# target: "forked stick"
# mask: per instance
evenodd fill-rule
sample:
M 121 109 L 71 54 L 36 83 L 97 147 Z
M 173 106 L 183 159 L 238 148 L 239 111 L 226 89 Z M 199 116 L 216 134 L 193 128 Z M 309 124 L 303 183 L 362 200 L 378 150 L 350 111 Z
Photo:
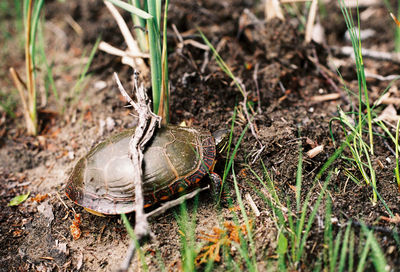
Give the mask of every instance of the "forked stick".
M 147 216 L 144 212 L 144 203 L 142 183 L 143 177 L 142 162 L 143 164 L 143 151 L 146 144 L 152 137 L 157 124 L 160 124 L 161 118 L 152 112 L 150 106 L 150 102 L 148 98 L 143 83 L 139 88 L 137 82 L 137 77 L 138 75 L 135 70 L 134 77 L 134 87 L 136 94 L 137 102 L 134 102 L 124 89 L 116 73 L 113 73 L 119 89 L 119 90 L 124 97 L 134 108 L 138 115 L 138 124 L 134 133 L 129 143 L 129 156 L 132 162 L 133 170 L 133 180 L 135 188 L 135 235 L 140 244 L 141 242 L 150 237 L 150 230 L 147 220 Z M 127 271 L 134 255 L 135 241 L 132 240 L 126 257 L 120 270 L 121 271 Z

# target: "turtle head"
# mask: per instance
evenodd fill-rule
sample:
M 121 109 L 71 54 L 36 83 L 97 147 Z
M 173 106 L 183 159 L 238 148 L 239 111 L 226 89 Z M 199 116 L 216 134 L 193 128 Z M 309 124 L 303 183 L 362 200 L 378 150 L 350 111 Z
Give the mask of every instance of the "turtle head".
M 223 153 L 224 151 L 227 146 L 229 135 L 229 130 L 227 129 L 219 129 L 213 133 L 213 136 L 215 140 L 217 151 L 219 153 Z

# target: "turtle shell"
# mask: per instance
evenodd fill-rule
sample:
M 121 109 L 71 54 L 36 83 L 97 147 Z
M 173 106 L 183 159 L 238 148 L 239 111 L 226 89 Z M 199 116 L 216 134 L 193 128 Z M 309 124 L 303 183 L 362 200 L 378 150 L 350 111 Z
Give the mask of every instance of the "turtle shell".
M 196 188 L 204 175 L 212 169 L 216 154 L 215 140 L 210 132 L 201 128 L 189 128 L 169 125 L 158 129 L 144 151 L 144 172 L 143 189 L 146 208 L 162 201 L 166 201 L 183 193 L 189 192 Z M 89 153 L 78 161 L 67 182 L 66 191 L 67 196 L 77 204 L 103 214 L 113 214 L 128 213 L 134 211 L 135 193 L 132 164 L 128 156 L 129 150 L 129 142 L 135 130 L 131 129 L 120 133 L 95 146 Z

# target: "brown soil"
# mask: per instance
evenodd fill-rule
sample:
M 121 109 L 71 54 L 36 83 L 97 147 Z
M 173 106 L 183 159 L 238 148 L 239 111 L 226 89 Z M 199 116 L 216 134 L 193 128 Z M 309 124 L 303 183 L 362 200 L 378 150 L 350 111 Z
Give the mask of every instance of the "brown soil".
M 295 187 L 300 142 L 304 153 L 318 145 L 324 145 L 324 151 L 312 159 L 304 154 L 302 200 L 313 186 L 315 175 L 336 149 L 329 133 L 329 122 L 337 113 L 337 105 L 347 112 L 351 109 L 349 100 L 341 89 L 342 84 L 335 70 L 330 70 L 330 58 L 342 62 L 340 69 L 348 87 L 356 92 L 357 84 L 353 60 L 343 55 L 332 55 L 332 46 L 351 45 L 342 38 L 346 29 L 343 18 L 335 1 L 325 6 L 329 13 L 320 20 L 327 34 L 326 44 L 304 43 L 304 35 L 299 20 L 295 17 L 283 23 L 277 19 L 264 24 L 262 7 L 247 1 L 233 0 L 229 2 L 211 0 L 197 1 L 178 0 L 170 3 L 168 18 L 169 71 L 171 87 L 171 123 L 206 127 L 211 131 L 230 126 L 235 109 L 238 108 L 234 131 L 234 145 L 247 124 L 241 104 L 243 97 L 229 78 L 212 58 L 212 54 L 190 44 L 178 46 L 179 40 L 172 28 L 173 23 L 185 40 L 191 39 L 203 43 L 196 29 L 200 28 L 218 50 L 221 56 L 244 85 L 250 102 L 257 111 L 254 122 L 256 133 L 265 148 L 257 160 L 252 162 L 255 152 L 261 147 L 248 129 L 239 148 L 234 165 L 242 195 L 250 194 L 261 211 L 260 217 L 255 217 L 249 205 L 245 204 L 249 216 L 253 218 L 258 264 L 261 272 L 266 262 L 272 262 L 277 244 L 277 232 L 270 209 L 248 184 L 261 188 L 254 176 L 247 169 L 248 164 L 258 175 L 264 176 L 261 160 L 272 175 L 279 195 L 295 203 Z M 56 85 L 62 102 L 57 102 L 51 94 L 49 102 L 44 100 L 44 85 L 39 81 L 41 133 L 37 138 L 25 136 L 21 108 L 14 105 L 15 117 L 0 111 L 0 256 L 0 271 L 111 271 L 117 268 L 125 256 L 129 238 L 119 216 L 99 217 L 86 212 L 66 198 L 64 191 L 65 181 L 78 158 L 82 156 L 97 142 L 118 131 L 134 126 L 135 122 L 118 93 L 111 75 L 117 71 L 125 86 L 129 86 L 132 71 L 120 63 L 119 59 L 98 51 L 89 71 L 91 75 L 83 83 L 82 91 L 74 93 L 73 88 L 86 59 L 81 58 L 84 49 L 89 51 L 100 33 L 103 40 L 122 48 L 126 46 L 114 21 L 101 1 L 45 1 L 45 34 L 47 59 L 52 65 Z M 373 229 L 391 269 L 398 270 L 400 266 L 400 248 L 392 236 L 395 224 L 380 220 L 381 216 L 389 216 L 382 202 L 373 205 L 371 201 L 372 191 L 371 187 L 348 180 L 344 170 L 348 170 L 361 179 L 360 174 L 345 160 L 337 159 L 332 167 L 334 171 L 328 189 L 333 204 L 334 232 L 338 232 L 349 219 L 358 222 L 364 222 Z M 149 221 L 155 238 L 143 248 L 150 271 L 159 271 L 160 262 L 155 255 L 157 249 L 167 270 L 179 270 L 182 259 L 177 207 Z M 377 173 L 377 190 L 393 213 L 400 213 L 400 197 L 394 177 L 395 158 L 388 148 L 391 140 L 376 136 L 373 164 Z M 378 34 L 362 42 L 364 47 L 390 52 L 394 49 L 392 30 L 380 27 L 393 24 L 384 6 L 371 7 L 371 18 L 361 22 L 363 28 L 373 28 Z M 214 226 L 233 218 L 226 208 L 219 213 L 213 197 L 205 191 L 199 197 L 196 218 L 196 234 L 211 233 Z M 7 71 L 11 66 L 22 72 L 24 68 L 23 49 L 12 50 L 18 43 L 17 29 L 13 25 L 4 24 L 11 37 L 7 39 L 6 70 L 1 72 L 0 86 L 16 100 L 17 96 L 10 93 L 13 87 Z M 315 224 L 308 240 L 306 262 L 296 269 L 308 270 L 313 267 L 323 247 L 323 229 Z M 393 62 L 372 60 L 365 58 L 366 70 L 382 76 L 396 74 L 400 67 Z M 20 205 L 12 207 L 6 206 L 13 197 L 29 191 L 32 196 L 48 194 L 47 198 L 39 204 L 29 199 Z M 69 229 L 74 217 L 72 208 L 82 215 L 82 238 L 73 240 Z M 389 83 L 369 78 L 370 98 L 374 102 Z M 342 94 L 340 99 L 316 103 L 312 97 L 334 93 Z M 337 143 L 344 137 L 340 124 L 333 121 L 333 132 Z M 116 124 L 109 129 L 100 124 L 108 119 Z M 195 208 L 193 199 L 187 206 L 190 216 Z M 141 261 L 134 259 L 131 271 L 136 271 Z M 316 190 L 311 197 L 311 203 L 315 203 L 320 191 Z M 77 32 L 71 25 L 72 20 L 79 25 L 82 32 Z M 324 219 L 324 203 L 317 214 Z M 245 9 L 256 15 L 258 20 L 251 19 Z M 233 179 L 228 175 L 228 184 L 233 190 Z M 44 71 L 38 71 L 39 78 L 44 78 Z M 216 267 L 223 272 L 224 262 Z M 4 17 L 12 21 L 15 17 L 8 15 Z M 148 87 L 148 75 L 143 75 Z M 349 151 L 345 150 L 344 155 L 351 157 Z M 361 228 L 354 226 L 357 234 Z

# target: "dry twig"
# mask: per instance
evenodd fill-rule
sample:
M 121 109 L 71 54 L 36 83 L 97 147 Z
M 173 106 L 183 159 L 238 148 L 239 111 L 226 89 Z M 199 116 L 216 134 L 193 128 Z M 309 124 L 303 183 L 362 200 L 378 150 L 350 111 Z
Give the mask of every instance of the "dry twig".
M 384 61 L 388 61 L 399 64 L 400 62 L 400 54 L 395 52 L 391 53 L 392 52 L 377 51 L 369 49 L 363 48 L 361 50 L 362 52 L 362 56 L 366 58 L 370 58 L 372 59 Z M 339 54 L 352 57 L 354 60 L 354 52 L 353 47 L 349 46 L 345 46 L 341 47 L 332 47 L 333 51 Z
M 261 108 L 261 99 L 259 86 L 258 81 L 258 77 L 259 63 L 257 62 L 254 69 L 253 75 L 253 79 L 255 83 L 257 96 L 258 106 L 257 111 L 260 115 L 262 113 Z
M 253 164 L 259 157 L 263 151 L 264 151 L 265 147 L 260 140 L 258 135 L 255 129 L 253 122 L 254 116 L 257 114 L 253 112 L 253 116 L 251 118 L 249 111 L 247 100 L 248 98 L 248 94 L 243 83 L 237 78 L 236 79 L 237 83 L 241 85 L 243 93 L 243 100 L 244 101 L 240 102 L 244 110 L 244 112 L 252 134 L 256 140 L 260 147 L 251 155 L 253 159 L 251 163 Z
M 132 162 L 133 170 L 133 180 L 135 188 L 135 233 L 137 240 L 141 243 L 151 236 L 146 214 L 143 207 L 144 205 L 143 190 L 142 186 L 143 174 L 142 164 L 144 155 L 143 156 L 143 151 L 146 144 L 152 137 L 157 124 L 160 124 L 161 118 L 152 112 L 150 106 L 150 102 L 148 98 L 143 83 L 139 88 L 137 84 L 137 74 L 135 70 L 134 84 L 137 100 L 137 102 L 134 102 L 124 89 L 116 73 L 114 75 L 116 82 L 121 93 L 124 97 L 133 107 L 138 114 L 138 124 L 132 137 L 129 143 L 129 155 Z M 127 270 L 134 255 L 135 247 L 135 241 L 132 240 L 128 253 L 121 268 L 122 272 Z
M 210 185 L 203 187 L 197 189 L 190 193 L 184 195 L 178 198 L 164 203 L 159 207 L 146 214 L 148 218 L 149 217 L 156 216 L 161 214 L 165 212 L 167 210 L 173 207 L 177 206 L 181 204 L 185 201 L 194 197 L 202 191 L 210 189 Z

